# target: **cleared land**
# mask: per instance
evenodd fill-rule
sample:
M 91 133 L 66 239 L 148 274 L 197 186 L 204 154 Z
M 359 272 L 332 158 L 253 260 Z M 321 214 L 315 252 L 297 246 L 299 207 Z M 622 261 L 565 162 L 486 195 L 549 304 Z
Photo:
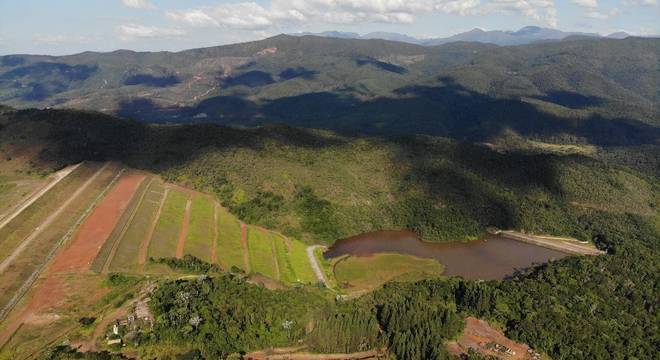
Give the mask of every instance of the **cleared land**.
M 141 202 L 143 201 L 146 194 L 146 189 L 149 185 L 151 180 L 145 177 L 140 183 L 115 225 L 112 231 L 105 242 L 103 244 L 92 264 L 91 269 L 97 272 L 108 272 L 111 262 L 115 255 L 118 249 L 120 241 L 128 228 L 128 224 L 132 221 Z
M 84 271 L 89 269 L 101 248 L 108 238 L 145 176 L 136 174 L 124 174 L 117 183 L 82 225 L 71 243 L 63 251 L 63 255 L 51 265 L 51 271 L 58 272 Z
M 147 265 L 147 259 L 181 257 L 186 253 L 206 261 L 219 264 L 222 269 L 229 270 L 234 266 L 253 274 L 258 274 L 287 283 L 316 283 L 316 278 L 306 253 L 306 245 L 295 239 L 290 239 L 280 234 L 260 227 L 245 225 L 209 196 L 170 184 L 144 174 L 132 173 L 146 179 L 142 181 L 124 206 L 124 210 L 108 236 L 98 236 L 99 242 L 106 238 L 105 243 L 100 243 L 100 248 L 91 268 L 97 272 L 160 273 L 170 271 L 162 265 Z
M 175 189 L 171 189 L 166 200 L 149 244 L 148 256 L 155 259 L 173 257 L 176 255 L 177 246 L 183 223 L 185 209 L 188 199 L 188 194 Z
M 69 197 L 68 201 L 61 202 L 62 210 L 48 216 L 56 215 L 47 226 L 43 226 L 31 242 L 28 251 L 18 252 L 8 265 L 6 270 L 0 274 L 0 304 L 3 308 L 15 303 L 21 293 L 27 290 L 26 283 L 29 286 L 49 259 L 78 224 L 108 187 L 119 171 L 118 164 L 111 164 L 101 169 L 101 164 L 86 163 L 76 171 L 76 178 L 80 177 L 79 181 L 63 182 L 57 185 L 58 194 L 65 194 Z M 52 199 L 50 191 L 39 200 L 60 201 Z M 18 220 L 29 213 L 29 209 L 15 219 Z M 59 187 L 66 183 L 67 187 Z
M 502 331 L 494 329 L 485 321 L 469 316 L 466 320 L 466 326 L 461 337 L 458 340 L 447 343 L 447 348 L 450 353 L 456 356 L 463 354 L 467 354 L 470 348 L 483 356 L 494 357 L 500 359 L 523 360 L 539 359 L 542 356 L 529 351 L 530 347 L 525 344 L 515 342 L 505 337 Z
M 243 247 L 241 241 L 241 224 L 237 218 L 228 212 L 225 208 L 219 207 L 218 212 L 218 246 L 217 255 L 220 266 L 225 269 L 230 269 L 234 266 L 245 270 Z
M 120 240 L 119 245 L 115 254 L 111 261 L 109 271 L 121 271 L 138 270 L 135 268 L 138 264 L 138 255 L 146 238 L 150 238 L 153 227 L 157 219 L 157 213 L 165 193 L 165 189 L 159 181 L 155 180 L 150 182 L 145 191 L 144 196 L 126 230 Z
M 248 245 L 251 271 L 278 280 L 280 279 L 278 272 L 276 255 L 273 250 L 272 238 L 270 236 L 266 231 L 253 227 L 248 227 Z
M 424 259 L 408 255 L 384 253 L 366 257 L 349 256 L 340 258 L 333 265 L 334 274 L 338 284 L 342 289 L 350 293 L 370 291 L 391 280 L 398 279 L 408 281 L 413 281 L 431 277 L 436 277 L 441 275 L 444 269 L 443 265 L 434 260 L 428 259 Z
M 605 252 L 596 248 L 593 244 L 589 243 L 581 242 L 575 239 L 558 237 L 543 236 L 527 234 L 514 231 L 501 231 L 500 235 L 516 240 L 556 250 L 575 255 L 603 255 Z
M 14 206 L 12 200 L 17 200 L 21 198 L 22 190 L 14 188 L 26 183 L 25 181 L 21 182 L 18 181 L 0 184 L 0 196 L 5 195 L 8 199 L 1 199 L 9 202 L 2 202 L 2 207 L 10 206 L 10 212 L 0 215 L 0 229 L 7 225 L 12 220 L 21 214 L 21 212 L 27 208 L 35 202 L 42 196 L 56 185 L 63 179 L 76 169 L 80 164 L 70 166 L 57 172 L 51 176 L 49 181 L 43 186 L 25 198 L 23 202 L 18 203 L 18 205 Z M 27 181 L 28 184 L 35 184 L 31 181 Z M 14 194 L 13 198 L 8 194 Z M 29 185 L 24 187 L 29 187 Z
M 20 213 L 20 216 L 15 217 L 0 230 L 0 260 L 3 260 L 12 253 L 15 248 L 27 237 L 39 227 L 48 216 L 53 214 L 64 202 L 92 176 L 101 168 L 101 164 L 86 163 L 60 182 L 44 195 Z
M 188 235 L 185 243 L 184 252 L 192 255 L 210 263 L 213 244 L 216 240 L 215 237 L 214 210 L 215 204 L 208 198 L 204 196 L 196 196 L 192 201 L 192 206 L 188 231 Z

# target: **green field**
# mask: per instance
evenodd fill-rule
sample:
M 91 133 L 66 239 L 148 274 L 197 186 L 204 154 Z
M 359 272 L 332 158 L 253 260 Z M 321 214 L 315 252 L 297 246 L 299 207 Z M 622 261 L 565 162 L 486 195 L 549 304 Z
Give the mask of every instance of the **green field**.
M 277 260 L 274 255 L 272 238 L 269 233 L 255 227 L 248 227 L 248 244 L 251 272 L 258 273 L 271 278 L 279 280 L 279 277 L 277 273 Z
M 350 256 L 341 258 L 334 262 L 334 274 L 338 284 L 342 289 L 348 292 L 359 292 L 372 290 L 391 280 L 398 279 L 408 281 L 413 281 L 427 278 L 440 276 L 444 269 L 443 265 L 436 261 L 428 259 L 424 259 L 407 255 L 397 254 L 379 254 L 367 257 L 358 257 Z
M 313 284 L 317 282 L 317 280 L 309 261 L 306 251 L 307 245 L 297 240 L 292 239 L 292 248 L 289 254 L 290 262 L 293 268 L 296 275 L 296 280 L 303 283 L 308 283 Z
M 243 250 L 241 242 L 241 232 L 240 223 L 236 217 L 228 212 L 225 208 L 221 207 L 218 210 L 218 247 L 217 254 L 219 263 L 222 268 L 228 270 L 233 266 L 244 269 L 245 265 L 243 259 Z
M 205 261 L 210 262 L 211 258 L 212 245 L 215 240 L 214 227 L 215 229 L 214 218 L 214 204 L 207 196 L 196 196 L 192 201 L 191 215 L 188 235 L 186 241 L 184 250 L 186 254 L 190 254 Z
M 110 266 L 110 271 L 116 271 L 129 270 L 137 265 L 140 246 L 145 239 L 155 219 L 161 200 L 164 195 L 165 190 L 162 183 L 154 181 L 148 187 L 144 198 L 122 238 Z
M 182 225 L 186 205 L 189 195 L 179 190 L 172 188 L 169 192 L 168 196 L 166 200 L 149 245 L 148 256 L 157 259 L 162 258 L 175 257 L 177 244 Z
M 291 263 L 290 255 L 290 251 L 284 239 L 280 236 L 274 233 L 269 233 L 276 252 L 276 258 L 279 266 L 280 276 L 280 280 L 284 282 L 292 283 L 297 281 L 297 277 L 294 269 Z

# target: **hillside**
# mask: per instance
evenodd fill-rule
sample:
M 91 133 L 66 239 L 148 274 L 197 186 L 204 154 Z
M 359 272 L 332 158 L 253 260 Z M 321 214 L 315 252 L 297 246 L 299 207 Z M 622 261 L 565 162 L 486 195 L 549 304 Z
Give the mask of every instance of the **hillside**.
M 281 35 L 261 41 L 178 52 L 140 53 L 125 51 L 106 53 L 85 53 L 62 57 L 11 55 L 0 58 L 0 102 L 17 107 L 56 107 L 94 110 L 151 122 L 214 122 L 224 124 L 252 125 L 275 122 L 305 127 L 329 129 L 346 133 L 379 134 L 416 133 L 490 142 L 509 129 L 525 137 L 560 143 L 588 143 L 604 145 L 655 144 L 658 140 L 658 77 L 657 68 L 660 40 L 639 38 L 579 40 L 508 47 L 460 42 L 430 47 L 391 41 L 343 39 L 308 36 L 296 37 Z
M 332 242 L 339 238 L 367 231 L 391 228 L 411 228 L 430 241 L 456 240 L 478 236 L 488 227 L 509 228 L 589 239 L 597 238 L 603 222 L 633 221 L 652 224 L 657 219 L 658 193 L 657 175 L 644 175 L 629 168 L 577 154 L 560 155 L 539 151 L 496 151 L 487 146 L 425 136 L 383 137 L 348 137 L 324 131 L 313 131 L 280 126 L 240 129 L 211 125 L 146 125 L 93 113 L 54 110 L 46 111 L 25 110 L 4 112 L 0 134 L 4 161 L 10 164 L 22 161 L 18 155 L 27 151 L 35 156 L 27 168 L 57 168 L 84 160 L 115 160 L 162 175 L 166 180 L 214 193 L 224 205 L 246 222 L 260 224 L 306 240 Z M 600 239 L 606 247 L 608 239 Z
M 658 258 L 658 176 L 643 174 L 600 157 L 601 148 L 526 142 L 526 151 L 494 150 L 503 144 L 472 144 L 434 136 L 350 137 L 326 131 L 277 126 L 242 129 L 209 124 L 175 125 L 144 124 L 96 113 L 67 110 L 14 110 L 5 108 L 0 111 L 0 166 L 3 182 L 37 187 L 52 170 L 87 160 L 72 171 L 23 216 L 20 226 L 1 229 L 11 233 L 44 231 L 21 256 L 20 271 L 2 272 L 3 304 L 44 258 L 49 249 L 86 208 L 91 211 L 16 309 L 0 326 L 1 356 L 53 359 L 111 357 L 105 352 L 78 354 L 77 350 L 106 350 L 139 358 L 188 357 L 214 359 L 275 347 L 303 346 L 306 352 L 347 354 L 372 350 L 405 359 L 450 358 L 442 344 L 459 336 L 467 316 L 477 316 L 501 327 L 506 336 L 552 358 L 609 359 L 614 352 L 624 357 L 657 358 L 658 327 L 652 308 L 657 302 Z M 520 271 L 502 281 L 475 281 L 458 278 L 436 278 L 443 266 L 394 256 L 344 260 L 335 270 L 336 280 L 372 289 L 374 279 L 360 277 L 371 272 L 387 281 L 415 265 L 432 279 L 413 282 L 390 282 L 355 300 L 339 300 L 331 290 L 303 284 L 314 282 L 302 241 L 330 243 L 347 234 L 382 228 L 413 228 L 429 241 L 457 240 L 481 235 L 488 225 L 590 239 L 607 255 L 564 258 Z M 274 291 L 255 285 L 240 268 L 291 284 Z M 18 236 L 5 237 L 2 256 L 19 247 Z M 232 213 L 247 223 L 265 224 L 292 236 L 288 238 L 256 226 L 241 224 Z M 210 192 L 210 196 L 161 181 L 146 169 L 170 181 Z M 38 226 L 38 218 L 62 210 L 54 213 L 61 219 L 46 227 Z M 126 346 L 107 344 L 107 339 L 124 338 Z M 74 202 L 62 201 L 72 191 L 80 195 Z M 120 335 L 112 335 L 112 324 L 118 324 Z M 118 225 L 113 228 L 102 225 L 112 219 Z M 211 263 L 181 255 L 194 254 Z M 139 313 L 138 320 L 122 320 Z M 231 213 L 215 203 L 218 199 Z M 23 180 L 37 179 L 36 185 Z

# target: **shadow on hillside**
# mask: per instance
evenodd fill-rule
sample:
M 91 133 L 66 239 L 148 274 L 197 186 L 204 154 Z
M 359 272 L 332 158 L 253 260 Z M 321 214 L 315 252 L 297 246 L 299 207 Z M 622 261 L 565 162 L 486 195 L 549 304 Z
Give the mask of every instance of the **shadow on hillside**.
M 547 95 L 538 97 L 537 98 L 541 100 L 554 103 L 566 107 L 574 109 L 581 109 L 601 105 L 606 101 L 598 96 L 586 96 L 575 92 L 567 91 L 550 91 Z
M 486 141 L 510 129 L 526 137 L 582 139 L 590 143 L 605 146 L 612 145 L 655 144 L 660 136 L 660 129 L 634 119 L 608 118 L 594 113 L 587 118 L 567 117 L 539 110 L 536 105 L 517 99 L 504 99 L 491 97 L 468 89 L 446 77 L 440 78 L 437 86 L 410 86 L 397 89 L 394 93 L 395 97 L 383 97 L 367 100 L 361 100 L 346 92 L 317 92 L 265 101 L 258 103 L 238 97 L 220 96 L 207 99 L 195 106 L 171 108 L 162 108 L 139 99 L 121 105 L 119 115 L 157 122 L 213 122 L 223 124 L 254 125 L 268 123 L 285 123 L 289 125 L 333 130 L 349 135 L 380 135 L 423 134 L 450 137 L 455 139 L 473 141 Z M 597 99 L 583 98 L 565 93 L 554 95 L 553 99 L 578 106 L 596 103 Z
M 180 80 L 177 76 L 173 75 L 156 76 L 149 74 L 137 74 L 127 77 L 124 81 L 124 85 L 142 85 L 152 87 L 160 87 L 162 88 L 176 85 L 182 82 Z

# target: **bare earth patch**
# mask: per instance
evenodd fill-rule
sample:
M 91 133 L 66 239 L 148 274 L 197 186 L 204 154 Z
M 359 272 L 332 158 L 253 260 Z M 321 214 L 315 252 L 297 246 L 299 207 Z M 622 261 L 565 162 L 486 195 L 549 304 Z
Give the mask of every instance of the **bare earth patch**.
M 471 349 L 482 355 L 495 357 L 500 359 L 523 360 L 531 360 L 540 359 L 540 356 L 530 349 L 528 345 L 516 342 L 506 337 L 502 331 L 492 328 L 486 321 L 471 317 L 466 317 L 466 325 L 463 334 L 457 341 L 453 341 L 446 344 L 447 350 L 453 355 L 467 354 L 468 350 Z

